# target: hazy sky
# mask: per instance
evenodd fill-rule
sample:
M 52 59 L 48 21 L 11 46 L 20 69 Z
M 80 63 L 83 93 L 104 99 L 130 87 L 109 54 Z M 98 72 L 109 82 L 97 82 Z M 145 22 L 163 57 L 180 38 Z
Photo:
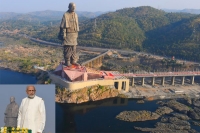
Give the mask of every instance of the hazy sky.
M 69 2 L 73 2 L 75 3 L 77 7 L 77 11 L 89 11 L 93 12 L 98 11 L 114 11 L 117 9 L 121 9 L 127 7 L 149 6 L 150 6 L 161 9 L 200 9 L 200 0 L 0 0 L 0 12 L 14 12 L 23 13 L 35 11 L 53 10 L 58 11 L 66 11 L 68 8 L 68 4 Z

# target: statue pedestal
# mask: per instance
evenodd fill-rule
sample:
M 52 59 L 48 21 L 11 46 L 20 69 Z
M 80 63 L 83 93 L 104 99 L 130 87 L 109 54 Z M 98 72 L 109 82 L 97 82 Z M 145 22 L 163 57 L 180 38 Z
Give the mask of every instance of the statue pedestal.
M 67 70 L 78 71 L 82 71 L 86 68 L 84 66 L 76 65 L 66 66 L 62 64 L 63 69 Z
M 97 79 L 102 78 L 102 76 L 100 72 L 101 71 L 97 71 L 91 68 L 88 68 L 84 66 L 76 65 L 66 66 L 62 64 L 64 63 L 60 63 L 59 65 L 54 72 L 54 74 L 60 76 L 68 81 L 72 82 L 81 81 L 86 81 L 92 79 Z

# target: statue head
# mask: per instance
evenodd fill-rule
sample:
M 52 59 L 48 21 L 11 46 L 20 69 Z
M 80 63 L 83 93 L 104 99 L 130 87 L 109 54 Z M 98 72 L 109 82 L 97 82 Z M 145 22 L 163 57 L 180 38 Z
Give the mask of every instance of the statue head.
M 69 3 L 69 7 L 68 5 L 69 10 L 67 11 L 71 12 L 74 12 L 75 10 L 75 6 L 76 8 L 75 3 L 71 3 L 73 2 Z
M 14 103 L 15 101 L 15 97 L 10 97 L 10 103 Z
M 26 87 L 26 92 L 29 98 L 34 98 L 35 96 L 36 90 L 34 86 L 32 85 L 30 85 Z

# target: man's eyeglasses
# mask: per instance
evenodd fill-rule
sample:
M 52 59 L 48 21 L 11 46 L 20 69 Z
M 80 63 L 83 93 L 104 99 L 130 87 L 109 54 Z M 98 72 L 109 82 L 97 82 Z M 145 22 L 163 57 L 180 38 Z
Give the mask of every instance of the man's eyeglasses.
M 36 90 L 28 90 L 29 92 L 33 91 L 34 92 Z

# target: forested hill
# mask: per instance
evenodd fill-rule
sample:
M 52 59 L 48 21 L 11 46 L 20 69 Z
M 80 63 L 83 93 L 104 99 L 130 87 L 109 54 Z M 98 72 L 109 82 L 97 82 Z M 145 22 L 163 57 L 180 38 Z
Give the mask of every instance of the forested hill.
M 142 44 L 146 38 L 146 33 L 152 30 L 154 30 L 167 25 L 180 21 L 183 19 L 189 18 L 196 15 L 181 13 L 167 13 L 161 10 L 156 9 L 148 6 L 132 8 L 127 8 L 119 10 L 110 13 L 104 14 L 96 18 L 96 27 L 95 24 L 95 19 L 93 19 L 86 21 L 81 25 L 80 40 L 81 44 L 85 44 L 102 45 L 110 45 L 116 47 L 126 47 L 138 50 L 142 50 Z
M 200 61 L 200 52 L 199 54 L 200 48 L 200 15 L 198 15 L 187 19 L 183 19 L 177 22 L 158 28 L 157 29 L 146 32 L 146 36 L 147 38 L 143 43 L 143 48 L 147 51 L 153 53 L 170 56 L 173 55 L 177 57 L 182 58 L 189 59 L 194 61 L 196 60 Z
M 189 46 L 191 51 L 194 47 L 194 51 L 200 50 L 200 20 L 199 22 L 200 16 L 198 15 L 186 13 L 169 13 L 147 6 L 142 6 L 144 7 L 128 8 L 122 9 L 115 12 L 104 14 L 94 19 L 88 20 L 81 24 L 81 31 L 79 35 L 79 44 L 84 45 L 96 46 L 101 47 L 124 48 L 139 51 L 144 51 L 157 53 L 168 56 L 175 55 L 180 56 L 178 57 L 188 58 L 187 56 L 195 54 L 194 58 L 200 57 L 199 53 L 192 52 L 189 55 L 188 52 L 181 51 L 177 52 L 178 48 L 182 48 L 186 51 Z

